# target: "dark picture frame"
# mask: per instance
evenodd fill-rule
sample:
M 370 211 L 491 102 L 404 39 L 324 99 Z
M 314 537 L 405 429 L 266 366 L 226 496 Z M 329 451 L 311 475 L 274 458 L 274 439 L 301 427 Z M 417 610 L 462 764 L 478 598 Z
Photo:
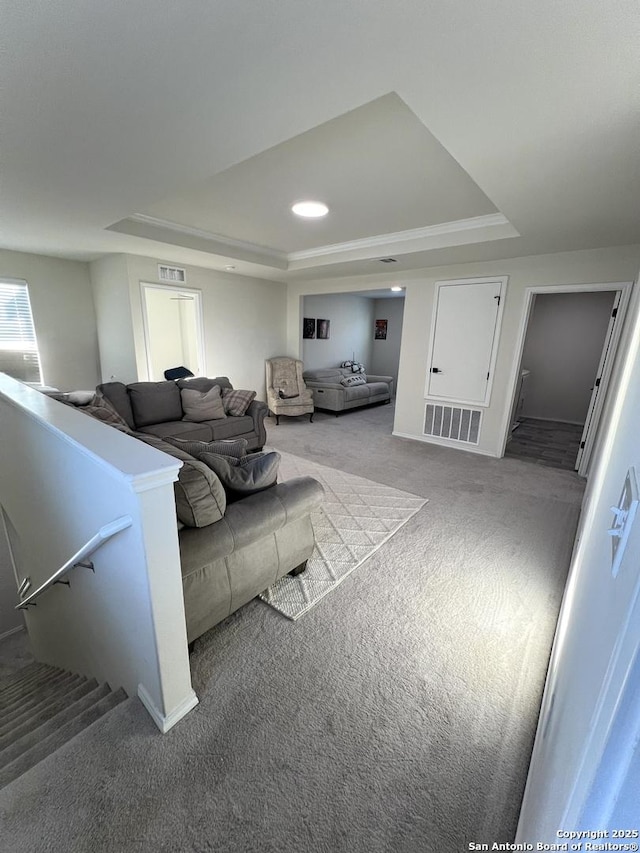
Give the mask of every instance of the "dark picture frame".
M 317 319 L 316 324 L 316 338 L 322 340 L 326 340 L 330 338 L 330 320 L 326 319 Z
M 315 318 L 309 318 L 305 317 L 303 320 L 303 339 L 315 339 L 316 335 L 316 322 Z
M 388 322 L 387 319 L 376 319 L 375 322 L 374 336 L 374 340 L 386 340 L 387 336 L 387 326 Z

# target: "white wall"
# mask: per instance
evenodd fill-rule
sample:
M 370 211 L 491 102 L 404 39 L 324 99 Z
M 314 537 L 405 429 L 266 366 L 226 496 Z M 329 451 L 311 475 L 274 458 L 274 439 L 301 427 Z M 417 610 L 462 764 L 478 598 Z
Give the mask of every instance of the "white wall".
M 638 676 L 638 655 L 640 647 L 640 515 L 635 523 L 617 578 L 611 576 L 612 541 L 607 531 L 613 519 L 610 507 L 617 504 L 628 468 L 634 465 L 640 475 L 640 446 L 637 440 L 640 417 L 640 292 L 636 286 L 628 316 L 614 385 L 607 401 L 592 474 L 585 497 L 578 536 L 557 629 L 521 817 L 517 842 L 556 841 L 556 829 L 638 829 L 637 793 L 640 787 L 640 680 Z M 615 821 L 635 794 L 634 826 L 617 826 Z
M 185 287 L 202 291 L 205 357 L 205 376 L 227 375 L 235 388 L 256 390 L 259 398 L 265 400 L 265 359 L 286 354 L 286 284 L 255 279 L 187 265 Z M 131 318 L 138 380 L 147 380 L 147 373 L 140 282 L 158 283 L 157 272 L 158 259 L 128 255 L 127 270 L 131 307 Z
M 90 264 L 90 275 L 94 297 L 101 369 L 101 382 L 107 382 L 113 380 L 128 383 L 137 381 L 138 376 L 132 319 L 126 255 L 118 254 L 104 257 Z
M 303 316 L 318 319 L 330 319 L 330 340 L 303 339 L 302 357 L 305 369 L 335 367 L 345 360 L 355 360 L 365 364 L 366 369 L 370 370 L 372 353 L 374 301 L 368 298 L 350 294 L 334 294 L 319 296 L 305 296 L 303 307 Z
M 99 381 L 99 361 L 96 323 L 88 264 L 80 262 L 24 253 L 0 250 L 0 277 L 21 279 L 27 282 L 41 360 L 44 383 L 63 389 L 93 389 Z
M 397 393 L 397 385 L 402 334 L 404 307 L 404 298 L 374 299 L 374 320 L 387 319 L 387 340 L 373 340 L 371 364 L 369 371 L 376 375 L 390 375 L 394 377 L 394 387 Z
M 299 336 L 301 327 L 300 297 L 310 293 L 369 290 L 400 283 L 405 287 L 405 305 L 394 431 L 400 435 L 423 440 L 424 396 L 431 320 L 434 301 L 435 283 L 440 280 L 509 275 L 491 402 L 484 412 L 482 433 L 477 451 L 491 455 L 500 455 L 516 382 L 515 363 L 518 359 L 517 342 L 524 311 L 526 288 L 533 286 L 556 286 L 573 284 L 633 281 L 640 259 L 640 245 L 629 246 L 455 265 L 397 274 L 295 282 L 290 283 L 287 309 L 289 354 L 301 352 Z
M 197 701 L 191 689 L 173 486 L 180 465 L 173 458 L 5 376 L 0 376 L 0 418 L 4 435 L 0 447 L 0 504 L 10 523 L 11 540 L 19 578 L 30 577 L 33 592 L 76 553 L 101 527 L 127 515 L 133 523 L 106 543 L 91 557 L 96 571 L 78 567 L 68 577 L 71 586 L 56 585 L 41 594 L 37 607 L 24 611 L 33 653 L 38 660 L 108 682 L 114 688 L 123 686 L 129 695 L 140 694 L 160 727 L 173 723 Z
M 614 300 L 614 293 L 609 291 L 571 294 L 537 294 L 528 326 L 523 355 L 522 366 L 530 370 L 523 412 L 524 417 L 561 421 L 578 424 L 584 424 Z
M 0 518 L 0 638 L 13 632 L 24 625 L 24 620 L 21 612 L 14 609 L 18 601 L 15 579 L 7 540 L 5 534 L 2 518 Z

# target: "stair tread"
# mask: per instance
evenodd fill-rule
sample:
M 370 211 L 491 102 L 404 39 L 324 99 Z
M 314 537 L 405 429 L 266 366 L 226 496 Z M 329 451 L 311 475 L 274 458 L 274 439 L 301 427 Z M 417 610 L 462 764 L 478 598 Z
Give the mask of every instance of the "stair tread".
M 18 700 L 10 707 L 2 710 L 2 714 L 0 722 L 0 737 L 4 736 L 7 731 L 20 720 L 28 716 L 48 701 L 52 701 L 58 696 L 65 694 L 87 680 L 82 676 L 69 674 L 53 682 L 45 684 L 42 688 Z
M 21 683 L 11 688 L 0 693 L 0 708 L 6 708 L 22 697 L 32 692 L 42 686 L 58 680 L 64 676 L 69 675 L 68 671 L 52 668 L 47 669 L 26 679 Z
M 63 725 L 110 693 L 110 689 L 107 684 L 98 685 L 96 681 L 90 691 L 76 696 L 73 700 L 66 703 L 56 710 L 54 708 L 48 709 L 52 712 L 29 728 L 7 742 L 0 751 L 0 767 L 6 766 L 37 743 L 41 742 Z
M 64 671 L 59 669 L 51 667 L 45 664 L 39 664 L 37 669 L 29 667 L 29 673 L 25 672 L 25 668 L 14 674 L 14 677 L 8 677 L 0 686 L 0 705 L 5 704 L 7 698 L 25 691 L 29 689 L 30 685 L 46 680 L 54 674 Z
M 62 726 L 31 748 L 27 750 L 0 770 L 0 787 L 4 787 L 67 743 L 127 698 L 123 689 L 114 692 L 110 692 L 103 698 Z
M 26 665 L 15 671 L 0 678 L 0 693 L 19 683 L 23 680 L 28 678 L 40 671 L 47 668 L 47 664 L 36 661 Z
M 37 728 L 53 716 L 73 704 L 78 699 L 95 689 L 99 685 L 95 679 L 83 679 L 81 683 L 72 686 L 59 693 L 44 697 L 42 702 L 29 713 L 17 720 L 0 735 L 0 751 L 19 738 Z

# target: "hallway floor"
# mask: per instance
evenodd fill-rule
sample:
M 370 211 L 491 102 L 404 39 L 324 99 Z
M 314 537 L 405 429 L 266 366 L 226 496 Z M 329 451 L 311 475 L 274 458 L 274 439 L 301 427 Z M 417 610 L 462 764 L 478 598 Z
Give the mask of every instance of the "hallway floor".
M 539 420 L 531 418 L 522 418 L 519 426 L 514 431 L 506 447 L 505 456 L 516 458 L 541 465 L 568 470 L 574 470 L 582 433 L 584 426 L 562 422 Z

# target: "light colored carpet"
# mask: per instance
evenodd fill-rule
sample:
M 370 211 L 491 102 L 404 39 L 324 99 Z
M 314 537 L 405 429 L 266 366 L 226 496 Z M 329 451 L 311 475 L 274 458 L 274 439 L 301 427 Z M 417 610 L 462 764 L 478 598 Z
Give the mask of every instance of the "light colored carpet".
M 431 499 L 334 594 L 294 623 L 255 600 L 198 640 L 191 661 L 194 686 L 202 703 L 165 736 L 161 736 L 137 699 L 128 700 L 52 756 L 0 791 L 1 849 L 17 853 L 302 853 L 461 853 L 472 842 L 513 841 L 551 644 L 584 486 L 575 474 L 509 459 L 497 460 L 391 437 L 391 408 L 387 406 L 336 417 L 317 413 L 313 423 L 291 419 L 268 425 L 270 446 Z
M 331 592 L 425 505 L 425 499 L 394 488 L 297 457 L 281 450 L 280 477 L 282 481 L 305 475 L 313 477 L 322 484 L 325 494 L 322 507 L 311 516 L 316 542 L 314 550 L 303 573 L 295 577 L 285 576 L 261 595 L 261 599 L 292 620 L 298 619 L 326 595 Z M 384 587 L 384 577 L 376 581 Z

